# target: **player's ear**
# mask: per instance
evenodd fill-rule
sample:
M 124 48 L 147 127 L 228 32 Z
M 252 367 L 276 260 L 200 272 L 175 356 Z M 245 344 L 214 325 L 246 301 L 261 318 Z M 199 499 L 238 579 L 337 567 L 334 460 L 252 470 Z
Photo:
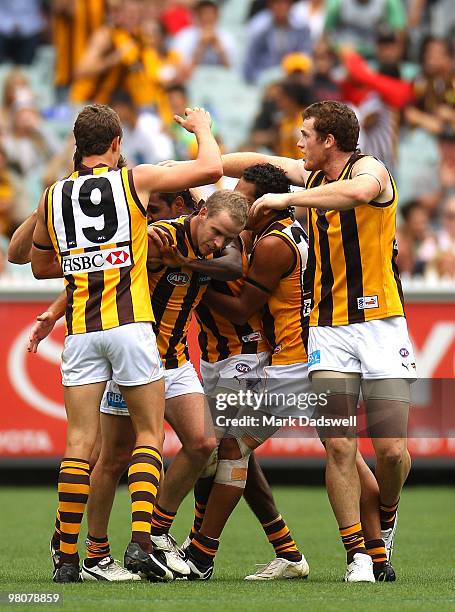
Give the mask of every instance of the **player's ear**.
M 325 144 L 326 148 L 330 148 L 336 145 L 336 141 L 333 135 L 329 133 L 326 137 L 325 140 Z
M 181 213 L 185 208 L 185 204 L 184 200 L 182 196 L 177 196 L 174 201 L 173 204 L 175 208 L 176 212 Z
M 208 215 L 208 208 L 205 206 L 203 206 L 199 209 L 198 216 L 205 219 Z
M 111 144 L 111 148 L 114 153 L 118 152 L 120 148 L 121 140 L 120 136 L 118 136 L 114 138 Z

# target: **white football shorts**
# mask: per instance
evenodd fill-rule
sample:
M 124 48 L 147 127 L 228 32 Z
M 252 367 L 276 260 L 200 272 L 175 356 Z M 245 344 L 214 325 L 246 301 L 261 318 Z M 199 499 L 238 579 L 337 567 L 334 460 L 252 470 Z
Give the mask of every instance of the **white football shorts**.
M 132 386 L 147 384 L 163 377 L 163 369 L 161 359 L 157 348 L 156 339 L 151 322 L 137 322 L 119 326 L 108 330 L 79 334 L 70 335 L 65 338 L 61 364 L 62 382 L 63 386 L 73 386 L 113 380 L 119 385 Z
M 187 362 L 178 368 L 164 370 L 165 388 L 165 400 L 175 397 L 192 393 L 198 393 L 203 394 L 203 389 L 195 369 L 191 362 Z M 129 416 L 129 414 L 126 403 L 116 383 L 110 380 L 107 385 L 101 402 L 100 409 L 102 413 L 120 416 Z
M 416 379 L 416 364 L 412 345 L 409 336 L 405 317 L 396 316 L 383 319 L 332 327 L 326 326 L 310 327 L 308 344 L 309 368 L 310 373 L 318 370 L 359 373 L 365 379 L 401 378 Z

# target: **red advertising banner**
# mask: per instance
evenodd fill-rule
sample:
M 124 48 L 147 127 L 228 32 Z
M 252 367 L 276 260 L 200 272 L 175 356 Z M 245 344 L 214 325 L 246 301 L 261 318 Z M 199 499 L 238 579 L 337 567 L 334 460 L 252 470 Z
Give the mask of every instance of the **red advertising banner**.
M 57 325 L 50 337 L 40 344 L 38 355 L 27 354 L 26 348 L 30 328 L 36 316 L 44 310 L 42 302 L 0 301 L 0 383 L 1 389 L 0 418 L 0 459 L 51 458 L 61 456 L 64 450 L 66 424 L 59 366 L 64 335 L 63 324 Z M 455 378 L 455 303 L 413 303 L 407 304 L 408 323 L 415 350 L 419 377 L 427 379 Z M 455 420 L 452 428 L 445 422 L 446 437 L 440 436 L 442 411 L 419 410 L 417 405 L 412 411 L 410 425 L 410 450 L 414 457 L 429 458 L 435 457 L 455 460 Z M 269 440 L 261 447 L 259 454 L 264 457 L 281 459 L 318 458 L 325 455 L 318 438 L 290 438 L 280 437 Z M 174 433 L 169 427 L 166 431 L 165 454 L 172 455 L 177 451 L 180 445 Z M 193 328 L 190 338 L 190 346 L 194 362 L 198 361 L 197 339 Z M 438 380 L 431 380 L 428 392 L 428 401 L 434 402 L 434 395 L 443 391 L 438 390 Z M 362 449 L 368 456 L 371 452 L 370 443 L 361 439 Z M 440 407 L 451 399 L 440 397 L 437 402 Z

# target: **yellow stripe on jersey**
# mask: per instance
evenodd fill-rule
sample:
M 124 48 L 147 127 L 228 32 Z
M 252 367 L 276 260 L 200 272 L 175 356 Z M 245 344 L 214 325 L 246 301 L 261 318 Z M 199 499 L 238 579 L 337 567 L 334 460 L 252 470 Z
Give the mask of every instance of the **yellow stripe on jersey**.
M 79 272 L 80 268 L 65 268 L 67 299 L 66 324 L 68 335 L 109 329 L 125 324 L 142 321 L 153 322 L 153 314 L 148 293 L 148 282 L 146 265 L 148 242 L 146 213 L 135 191 L 131 171 L 125 168 L 121 170 L 101 166 L 73 173 L 70 177 L 56 183 L 48 192 L 47 226 L 61 262 L 70 264 L 77 259 L 95 257 L 101 263 L 100 270 L 90 268 L 88 272 Z M 88 187 L 96 190 L 96 178 L 104 177 L 99 190 L 103 195 L 103 206 L 100 210 L 104 216 L 110 208 L 115 206 L 114 224 L 125 238 L 116 243 L 93 243 L 87 238 L 83 247 L 77 247 L 75 237 L 70 244 L 67 232 L 68 219 L 63 217 L 63 197 L 59 196 L 57 203 L 55 186 L 59 185 L 59 194 L 72 193 L 74 179 L 90 173 L 95 186 Z M 71 207 L 72 217 L 69 223 L 75 226 L 82 219 L 84 236 L 90 228 L 84 216 L 84 206 L 81 199 L 80 207 Z M 74 244 L 74 248 L 64 252 L 59 245 Z M 123 225 L 117 220 L 120 214 L 123 219 Z M 57 236 L 56 226 L 59 222 L 59 227 Z M 107 225 L 106 215 L 104 220 Z
M 149 284 L 151 299 L 155 316 L 155 331 L 157 338 L 157 344 L 165 369 L 173 369 L 179 367 L 189 360 L 189 355 L 186 341 L 188 329 L 193 311 L 199 302 L 208 285 L 209 279 L 206 275 L 183 267 L 174 268 L 164 267 L 149 273 Z M 186 257 L 194 258 L 198 256 L 192 242 L 190 230 L 191 216 L 183 216 L 171 221 L 160 221 L 153 224 L 168 231 L 180 253 Z
M 262 321 L 265 335 L 272 349 L 272 365 L 286 365 L 296 363 L 303 363 L 307 361 L 307 355 L 308 319 L 306 315 L 305 300 L 306 298 L 303 285 L 303 274 L 306 262 L 303 260 L 294 238 L 283 231 L 291 226 L 295 226 L 303 241 L 306 235 L 300 225 L 288 216 L 273 222 L 257 239 L 253 247 L 253 255 L 258 243 L 269 235 L 278 236 L 288 244 L 295 253 L 295 259 L 292 269 L 280 280 L 278 285 L 269 297 L 263 310 Z
M 404 316 L 401 285 L 395 259 L 397 252 L 395 239 L 397 192 L 394 179 L 390 176 L 394 193 L 390 202 L 383 204 L 373 202 L 363 204 L 351 210 L 343 211 L 310 209 L 309 221 L 310 249 L 308 263 L 308 275 L 312 282 L 313 307 L 310 318 L 310 325 L 331 326 L 344 325 L 396 316 Z M 351 178 L 353 164 L 363 156 L 355 153 L 347 163 L 338 180 Z M 313 172 L 307 183 L 308 189 L 325 183 L 322 171 Z
M 201 353 L 201 359 L 210 363 L 215 363 L 236 355 L 245 354 L 256 354 L 270 349 L 263 335 L 261 316 L 259 312 L 253 315 L 245 325 L 237 325 L 229 321 L 216 311 L 209 308 L 206 304 L 200 303 L 196 309 L 196 316 L 199 328 L 198 336 Z M 245 281 L 241 278 L 233 281 L 211 281 L 211 286 L 217 291 L 228 295 L 239 296 Z M 248 256 L 244 245 L 241 240 L 241 249 L 243 275 L 246 275 L 248 268 Z

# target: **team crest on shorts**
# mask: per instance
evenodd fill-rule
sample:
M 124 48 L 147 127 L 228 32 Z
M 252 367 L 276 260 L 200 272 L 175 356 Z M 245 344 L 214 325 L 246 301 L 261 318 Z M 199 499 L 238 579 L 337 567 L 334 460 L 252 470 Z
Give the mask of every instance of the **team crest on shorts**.
M 173 273 L 168 273 L 167 278 L 168 282 L 175 286 L 184 286 L 188 284 L 190 279 L 189 275 L 183 272 L 177 272 Z

